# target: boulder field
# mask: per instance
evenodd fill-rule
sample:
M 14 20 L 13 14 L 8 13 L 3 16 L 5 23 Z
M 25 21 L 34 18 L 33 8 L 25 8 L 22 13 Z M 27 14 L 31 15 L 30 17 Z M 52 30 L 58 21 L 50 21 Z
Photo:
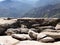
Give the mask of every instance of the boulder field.
M 58 18 L 0 18 L 0 45 L 60 45 L 60 19 Z

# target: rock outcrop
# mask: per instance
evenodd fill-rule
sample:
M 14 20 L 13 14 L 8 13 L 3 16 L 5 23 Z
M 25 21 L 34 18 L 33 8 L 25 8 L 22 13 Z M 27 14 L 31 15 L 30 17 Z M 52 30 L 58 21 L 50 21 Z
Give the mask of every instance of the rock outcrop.
M 18 41 L 20 40 L 15 39 L 10 36 L 0 36 L 0 45 L 14 45 L 20 42 Z
M 28 33 L 30 37 L 34 40 L 38 39 L 37 38 L 38 33 L 35 32 L 30 30 Z
M 30 36 L 26 34 L 12 34 L 12 37 L 21 41 L 22 40 L 31 40 Z
M 55 41 L 54 38 L 50 37 L 46 37 L 40 40 L 40 41 L 45 43 L 49 43 L 50 42 L 51 43 Z
M 6 32 L 5 30 L 5 34 L 10 35 L 15 34 L 19 34 L 21 32 L 20 28 L 9 28 L 9 30 L 8 28 Z
M 3 19 L 3 18 L 0 18 L 0 43 L 1 45 L 30 45 L 29 43 L 31 43 L 31 45 L 33 44 L 33 45 L 35 44 L 35 45 L 49 45 L 50 44 L 50 45 L 53 44 L 53 45 L 56 44 L 56 45 L 59 45 L 59 43 L 56 42 L 59 42 L 60 41 L 60 19 L 57 18 L 16 18 L 15 20 L 14 18 L 5 18 Z M 29 40 L 27 41 L 27 40 Z M 5 38 L 6 37 L 6 38 Z M 13 41 L 13 42 L 12 42 Z M 16 41 L 16 42 L 15 42 Z M 25 42 L 24 42 L 25 41 Z M 54 42 L 54 43 L 53 42 Z M 27 44 L 26 44 L 27 43 Z M 47 44 L 48 43 L 48 44 Z M 56 43 L 57 43 L 57 44 Z
M 56 30 L 60 30 L 60 23 L 58 24 L 57 24 L 55 28 Z
M 37 36 L 37 41 L 38 41 L 46 37 L 47 37 L 47 35 L 43 33 L 39 33 Z

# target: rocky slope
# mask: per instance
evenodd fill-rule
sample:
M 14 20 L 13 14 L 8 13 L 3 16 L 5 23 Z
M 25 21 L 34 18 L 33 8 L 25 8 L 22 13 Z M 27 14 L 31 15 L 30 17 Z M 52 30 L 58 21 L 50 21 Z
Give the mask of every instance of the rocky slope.
M 47 18 L 45 17 L 50 18 L 48 17 L 56 18 L 60 18 L 60 3 L 55 4 L 53 6 L 53 4 L 41 7 L 35 8 L 26 13 L 23 17 L 43 17 Z
M 60 45 L 60 19 L 58 18 L 0 18 L 0 45 L 34 45 L 32 44 L 37 45 L 37 44 L 40 45 Z
M 11 0 L 5 0 L 1 2 L 0 3 L 0 17 L 16 17 L 14 18 L 19 17 L 20 17 L 26 12 L 32 8 L 34 6 L 30 6 L 32 5 L 19 1 Z

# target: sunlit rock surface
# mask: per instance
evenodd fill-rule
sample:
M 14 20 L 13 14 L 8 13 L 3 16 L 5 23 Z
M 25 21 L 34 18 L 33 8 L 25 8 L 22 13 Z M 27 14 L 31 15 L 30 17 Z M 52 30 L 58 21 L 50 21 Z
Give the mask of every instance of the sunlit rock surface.
M 0 18 L 0 45 L 60 45 L 60 19 L 58 18 Z

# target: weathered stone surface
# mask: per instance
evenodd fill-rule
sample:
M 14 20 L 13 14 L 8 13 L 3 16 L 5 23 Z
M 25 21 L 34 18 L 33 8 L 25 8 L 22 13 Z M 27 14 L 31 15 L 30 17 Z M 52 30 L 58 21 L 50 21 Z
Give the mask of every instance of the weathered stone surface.
M 37 39 L 37 34 L 39 34 L 33 31 L 29 30 L 29 32 L 28 33 L 31 38 L 35 40 Z
M 55 41 L 52 37 L 46 37 L 40 40 L 42 42 L 47 43 Z
M 20 28 L 20 33 L 26 34 L 30 31 L 29 30 L 28 28 Z
M 60 44 L 60 41 L 57 41 L 53 43 Z
M 26 34 L 30 31 L 29 30 L 28 28 L 8 28 L 10 29 L 6 29 L 8 30 L 4 32 L 8 35 L 15 34 Z
M 35 27 L 42 30 L 47 29 L 55 29 L 55 27 L 51 26 L 43 26 L 39 27 Z
M 60 30 L 56 30 L 50 29 L 46 29 L 41 32 L 49 32 L 56 33 L 60 33 Z
M 19 24 L 23 24 L 30 28 L 32 27 L 41 26 L 48 26 L 48 25 L 52 26 L 56 26 L 56 24 L 60 22 L 60 19 L 56 18 L 21 18 L 17 19 L 18 21 L 19 22 L 21 23 Z
M 41 25 L 39 24 L 32 24 L 32 27 L 39 27 Z
M 14 45 L 18 43 L 19 41 L 15 39 L 10 36 L 0 36 L 0 44 L 5 45 Z
M 0 40 L 1 42 L 0 42 L 1 45 L 16 45 L 17 44 L 17 45 L 30 45 L 30 42 L 31 42 L 31 45 L 36 44 L 36 45 L 49 45 L 50 44 L 51 45 L 50 43 L 49 44 L 46 44 L 46 43 L 42 44 L 42 42 L 51 42 L 54 41 L 55 38 L 55 41 L 57 41 L 56 39 L 60 39 L 60 25 L 59 22 L 60 22 L 60 19 L 57 18 L 27 18 L 27 19 L 26 18 L 21 18 L 21 19 L 14 19 L 12 18 L 12 19 L 11 18 L 0 19 L 0 34 L 5 34 L 6 33 L 7 35 L 11 35 L 11 33 L 13 38 L 14 38 L 14 41 L 13 41 L 13 39 L 10 38 L 10 36 L 9 36 L 5 38 L 4 36 L 2 36 L 3 38 L 0 37 Z M 14 42 L 16 39 L 21 40 L 20 42 L 19 41 L 15 43 Z M 22 40 L 30 40 L 30 41 L 24 43 L 24 41 L 22 41 Z M 55 43 L 53 45 L 57 44 L 56 45 L 59 45 L 59 43 L 58 44 Z M 4 40 L 6 40 L 6 44 Z M 35 41 L 32 41 L 32 40 L 35 40 Z M 2 42 L 1 40 L 3 40 Z M 55 26 L 57 26 L 55 27 Z M 55 30 L 55 29 L 57 29 Z M 10 40 L 12 40 L 10 41 Z M 37 41 L 35 42 L 35 41 Z M 42 41 L 40 42 L 40 41 Z M 26 43 L 28 43 L 26 44 Z M 7 31 L 6 31 L 7 30 Z M 38 33 L 37 32 L 38 32 Z M 59 40 L 60 41 L 60 40 Z M 12 41 L 13 41 L 13 42 Z M 39 42 L 38 41 L 39 41 Z M 36 43 L 37 42 L 37 43 Z
M 12 37 L 19 40 L 31 40 L 30 36 L 27 34 L 12 34 Z
M 57 24 L 55 28 L 56 30 L 60 30 L 60 24 Z
M 44 18 L 42 24 L 40 24 L 44 26 L 45 24 L 45 26 L 48 25 L 55 26 L 60 20 L 60 19 L 56 18 Z
M 0 28 L 0 36 L 5 34 L 6 29 L 4 28 Z
M 3 19 L 0 19 L 0 33 L 1 35 L 4 34 L 7 29 L 8 28 L 12 27 L 13 28 L 17 27 L 17 19 L 13 19 L 9 20 L 5 19 L 7 20 Z
M 45 34 L 46 34 L 46 35 L 51 37 L 55 39 L 60 39 L 60 33 L 58 32 L 41 32 Z
M 38 41 L 46 37 L 47 37 L 47 35 L 43 33 L 39 33 L 37 36 L 37 39 Z
M 57 32 L 57 30 L 50 29 L 46 29 L 41 32 Z
M 9 28 L 11 29 L 6 29 L 8 30 L 4 32 L 8 35 L 15 34 L 19 34 L 21 32 L 20 28 Z
M 40 42 L 35 41 L 31 41 L 27 40 L 28 41 L 22 41 L 15 45 L 40 45 Z
M 13 27 L 17 27 L 17 19 L 13 19 L 9 20 L 0 19 L 0 27 L 6 28 L 10 27 L 15 28 Z
M 27 26 L 23 24 L 21 24 L 21 28 L 27 28 Z
M 36 32 L 40 32 L 40 30 L 38 29 L 32 28 L 28 30 L 30 30 Z
M 54 43 L 56 44 L 52 43 L 44 43 L 36 41 L 31 41 L 27 40 L 29 41 L 21 41 L 17 44 L 15 45 L 56 45 L 54 44 L 58 45 L 60 44 Z

